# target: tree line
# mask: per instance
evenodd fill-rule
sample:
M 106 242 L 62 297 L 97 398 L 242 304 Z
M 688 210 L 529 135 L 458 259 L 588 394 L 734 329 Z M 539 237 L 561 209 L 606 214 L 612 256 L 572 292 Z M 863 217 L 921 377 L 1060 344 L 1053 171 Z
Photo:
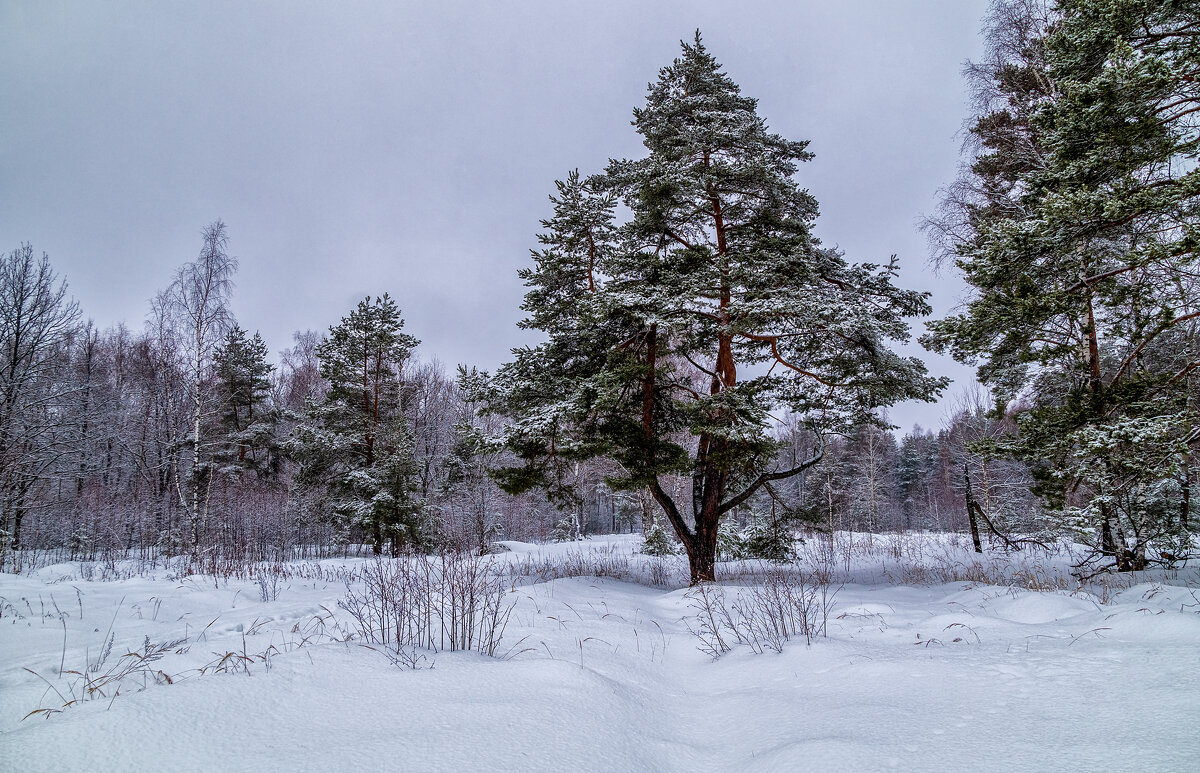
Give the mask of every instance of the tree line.
M 203 229 L 200 253 L 153 302 L 142 331 L 87 325 L 46 258 L 23 244 L 4 258 L 0 280 L 0 500 L 3 551 L 53 547 L 77 556 L 109 551 L 264 558 L 357 549 L 380 553 L 450 544 L 485 550 L 496 539 L 572 539 L 590 531 L 669 529 L 688 557 L 693 583 L 712 579 L 734 528 L 753 531 L 762 552 L 777 553 L 796 529 L 951 529 L 969 531 L 979 551 L 989 542 L 1012 548 L 1064 535 L 1093 548 L 1079 571 L 1140 569 L 1191 554 L 1198 351 L 1195 260 L 1200 218 L 1200 3 L 1179 0 L 994 0 L 984 31 L 986 56 L 965 70 L 974 98 L 960 173 L 926 224 L 938 265 L 965 277 L 970 293 L 956 313 L 929 323 L 921 344 L 977 366 L 981 386 L 935 431 L 892 435 L 886 409 L 901 400 L 936 400 L 949 382 L 892 347 L 910 338 L 910 322 L 931 313 L 926 294 L 900 288 L 895 257 L 856 262 L 812 236 L 818 202 L 796 179 L 808 145 L 776 135 L 696 34 L 652 83 L 633 120 L 646 155 L 558 181 L 525 281 L 524 326 L 542 335 L 492 374 L 461 365 L 453 376 L 421 351 L 390 296 L 367 297 L 325 332 L 300 332 L 273 366 L 264 340 L 236 325 L 228 305 L 237 266 L 220 220 Z
M 377 552 L 443 540 L 483 547 L 501 533 L 520 540 L 545 537 L 554 521 L 553 510 L 537 499 L 502 497 L 485 472 L 489 460 L 470 444 L 467 427 L 484 426 L 441 365 L 412 356 L 418 341 L 405 333 L 397 306 L 387 295 L 362 301 L 325 334 L 299 332 L 273 365 L 265 340 L 239 326 L 228 308 L 238 261 L 229 254 L 227 227 L 219 220 L 203 229 L 201 251 L 152 302 L 143 328 L 135 331 L 123 324 L 102 331 L 86 321 L 48 260 L 26 243 L 0 259 L 0 341 L 4 342 L 0 395 L 0 550 L 56 548 L 73 557 L 189 554 L 195 558 L 267 559 L 322 554 L 365 543 Z
M 387 295 L 363 300 L 325 333 L 299 332 L 273 365 L 266 341 L 238 325 L 229 308 L 237 262 L 228 252 L 228 230 L 220 220 L 203 229 L 200 252 L 152 302 L 142 330 L 120 324 L 103 331 L 86 321 L 47 257 L 25 243 L 0 259 L 4 343 L 0 473 L 4 551 L 55 548 L 67 559 L 190 554 L 195 558 L 264 560 L 362 550 L 385 552 L 450 544 L 485 551 L 495 539 L 577 539 L 590 533 L 645 532 L 665 520 L 650 495 L 613 484 L 620 466 L 606 458 L 571 462 L 556 495 L 504 493 L 490 474 L 518 457 L 488 443 L 507 422 L 483 413 L 473 397 L 483 375 L 471 368 L 450 375 L 436 360 L 421 361 L 395 302 Z M 915 431 L 901 439 L 873 424 L 827 441 L 821 464 L 737 509 L 729 525 L 788 533 L 799 527 L 868 530 L 965 529 L 963 465 L 975 468 L 980 500 L 1003 528 L 1031 529 L 1031 497 L 1010 479 L 1017 473 L 968 451 L 969 442 L 995 430 L 978 401 L 938 433 Z M 822 443 L 797 416 L 788 416 L 775 432 L 779 463 L 794 466 Z M 682 497 L 684 478 L 674 474 L 664 484 Z

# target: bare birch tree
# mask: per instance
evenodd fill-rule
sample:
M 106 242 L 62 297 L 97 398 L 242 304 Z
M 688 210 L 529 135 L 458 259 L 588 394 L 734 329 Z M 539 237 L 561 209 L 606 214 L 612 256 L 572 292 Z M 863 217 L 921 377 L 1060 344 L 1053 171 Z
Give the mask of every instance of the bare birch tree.
M 234 320 L 228 305 L 238 261 L 228 253 L 228 240 L 225 223 L 218 220 L 203 228 L 203 247 L 197 258 L 181 267 L 167 293 L 168 306 L 177 322 L 181 346 L 186 356 L 188 380 L 187 387 L 191 409 L 191 468 L 186 492 L 179 486 L 179 495 L 189 513 L 193 555 L 198 555 L 202 538 L 207 482 L 206 478 L 211 477 L 211 464 L 205 464 L 201 430 L 205 411 L 204 380 L 211 365 L 214 350 Z

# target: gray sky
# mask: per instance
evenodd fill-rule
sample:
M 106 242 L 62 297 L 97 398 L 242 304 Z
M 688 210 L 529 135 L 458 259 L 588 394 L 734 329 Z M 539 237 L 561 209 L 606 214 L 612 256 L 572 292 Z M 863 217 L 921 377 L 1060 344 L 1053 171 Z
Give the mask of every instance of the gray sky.
M 933 277 L 916 222 L 955 173 L 967 100 L 960 72 L 964 60 L 978 56 L 984 0 L 797 0 L 793 2 L 403 2 L 381 3 L 151 2 L 57 3 L 46 0 L 0 0 L 0 251 L 27 241 L 48 254 L 87 314 L 103 328 L 121 320 L 140 328 L 150 300 L 201 247 L 201 228 L 219 217 L 228 224 L 231 252 L 241 260 L 233 306 L 243 327 L 260 330 L 274 352 L 290 345 L 292 331 L 332 325 L 364 295 L 389 291 L 398 301 L 423 356 L 493 368 L 527 337 L 515 328 L 523 289 L 514 272 L 526 263 L 555 181 L 574 168 L 598 172 L 610 157 L 639 157 L 643 150 L 629 122 L 647 87 L 695 28 L 774 130 L 791 139 L 809 139 L 816 158 L 801 168 L 800 178 L 822 205 L 816 233 L 857 261 L 900 256 L 904 285 L 934 292 L 935 311 L 944 315 L 963 291 L 956 277 Z M 895 424 L 937 427 L 945 406 L 903 405 L 891 412 Z M 971 380 L 971 370 L 929 354 L 930 370 L 956 378 L 951 396 Z

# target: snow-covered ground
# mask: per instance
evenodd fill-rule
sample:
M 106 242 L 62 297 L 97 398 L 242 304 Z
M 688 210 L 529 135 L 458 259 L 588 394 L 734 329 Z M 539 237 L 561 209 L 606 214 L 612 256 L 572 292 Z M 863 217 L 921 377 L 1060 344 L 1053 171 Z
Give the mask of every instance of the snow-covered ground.
M 1068 588 L 1064 559 L 990 558 L 981 563 L 951 540 L 931 537 L 882 540 L 825 554 L 834 569 L 827 637 L 790 639 L 781 653 L 738 645 L 716 660 L 698 649 L 696 596 L 680 587 L 681 565 L 635 555 L 636 539 L 618 537 L 565 546 L 520 545 L 496 559 L 515 568 L 508 600 L 515 603 L 497 659 L 469 652 L 414 652 L 415 669 L 353 639 L 354 623 L 338 602 L 367 559 L 289 566 L 277 584 L 155 571 L 62 564 L 16 575 L 0 573 L 0 771 L 304 771 L 308 770 L 489 771 L 1109 770 L 1194 771 L 1200 756 L 1200 584 L 1193 570 L 1133 579 L 1130 586 Z M 100 683 L 93 699 L 62 707 L 86 691 L 74 670 Z M 547 577 L 577 573 L 590 563 L 606 576 Z M 722 591 L 732 600 L 745 576 Z

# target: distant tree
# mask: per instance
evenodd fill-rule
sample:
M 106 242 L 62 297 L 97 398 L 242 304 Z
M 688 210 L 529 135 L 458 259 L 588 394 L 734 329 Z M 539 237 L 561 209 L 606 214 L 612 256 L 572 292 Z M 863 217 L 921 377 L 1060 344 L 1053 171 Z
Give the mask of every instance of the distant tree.
M 848 477 L 849 499 L 849 513 L 858 527 L 870 532 L 876 532 L 899 525 L 895 506 L 898 501 L 896 473 L 898 448 L 895 439 L 891 434 L 872 424 L 866 424 L 854 433 L 845 453 Z
M 480 395 L 479 384 L 483 377 L 477 369 L 459 365 L 457 371 L 456 388 L 459 415 L 452 428 L 451 448 L 443 466 L 444 472 L 441 495 L 449 511 L 447 520 L 463 542 L 483 554 L 489 552 L 502 527 L 498 517 L 500 492 L 488 471 L 498 466 L 503 450 L 488 439 L 501 428 L 498 417 L 478 416 L 478 406 L 469 397 Z
M 317 330 L 296 331 L 293 335 L 294 346 L 281 351 L 280 376 L 277 385 L 276 403 L 282 408 L 295 414 L 302 413 L 310 400 L 319 399 L 329 386 L 320 374 L 320 361 L 316 351 L 323 338 Z
M 907 530 L 919 527 L 928 527 L 936 524 L 936 518 L 929 517 L 934 507 L 935 496 L 933 492 L 938 468 L 938 436 L 915 427 L 901 439 L 898 453 L 896 478 L 904 527 Z
M 25 243 L 0 259 L 0 530 L 0 556 L 6 547 L 20 548 L 22 523 L 30 505 L 29 492 L 69 450 L 68 435 L 62 431 L 64 422 L 71 421 L 65 413 L 77 390 L 66 374 L 69 357 L 67 344 L 79 327 L 78 305 L 67 296 L 66 284 L 52 269 L 47 254 L 35 259 L 31 244 Z
M 162 292 L 153 299 L 144 334 L 135 342 L 133 367 L 138 390 L 137 403 L 145 412 L 144 417 L 132 426 L 138 433 L 136 447 L 143 451 L 136 466 L 154 483 L 152 520 L 161 547 L 171 556 L 188 544 L 186 533 L 192 520 L 188 491 L 190 476 L 186 451 L 193 426 L 189 420 L 194 410 L 189 394 L 188 359 L 185 355 L 170 293 Z
M 202 539 L 206 491 L 212 475 L 212 461 L 203 442 L 202 431 L 209 408 L 205 387 L 214 351 L 233 321 L 228 304 L 238 263 L 237 259 L 228 254 L 228 240 L 225 224 L 218 219 L 202 231 L 203 244 L 197 259 L 182 266 L 161 301 L 164 313 L 172 320 L 188 375 L 187 386 L 191 406 L 190 469 L 188 473 L 186 491 L 181 488 L 179 494 L 189 512 L 192 554 L 198 557 Z
M 456 428 L 463 417 L 464 411 L 455 381 L 445 371 L 441 363 L 435 361 L 414 363 L 407 371 L 404 402 L 406 418 L 412 429 L 415 459 L 419 467 L 419 484 L 421 498 L 433 502 L 445 473 L 447 461 L 453 454 L 458 435 Z
M 276 434 L 279 416 L 270 396 L 271 384 L 270 375 L 275 368 L 267 361 L 267 346 L 257 331 L 251 338 L 236 323 L 228 332 L 224 341 L 214 352 L 218 412 L 216 448 L 213 453 L 214 463 L 225 471 L 250 470 L 263 476 L 279 472 L 279 459 Z
M 329 336 L 316 347 L 322 377 L 330 384 L 325 397 L 311 401 L 305 420 L 299 427 L 294 448 L 301 462 L 300 483 L 318 490 L 337 522 L 366 529 L 374 553 L 380 554 L 388 541 L 394 553 L 402 545 L 423 539 L 423 504 L 417 494 L 419 483 L 411 430 L 405 421 L 401 393 L 403 367 L 419 341 L 401 330 L 404 324 L 396 303 L 385 293 L 382 297 L 360 301 L 356 309 L 330 329 Z
M 502 471 L 500 480 L 513 492 L 540 485 L 557 491 L 576 461 L 611 456 L 625 471 L 609 480 L 620 488 L 648 488 L 687 549 L 693 583 L 714 579 L 719 521 L 771 482 L 792 477 L 819 460 L 820 453 L 787 470 L 775 467 L 777 444 L 770 431 L 767 409 L 781 406 L 808 418 L 813 427 L 849 426 L 870 418 L 878 408 L 902 399 L 930 399 L 945 385 L 914 358 L 901 358 L 885 342 L 908 337 L 906 318 L 930 311 L 924 295 L 895 288 L 896 264 L 852 264 L 811 236 L 817 201 L 793 179 L 799 163 L 810 158 L 805 145 L 769 132 L 752 99 L 744 97 L 697 37 L 650 87 L 645 107 L 634 111 L 634 123 L 649 153 L 644 159 L 612 161 L 604 174 L 584 180 L 574 173 L 560 184 L 533 269 L 526 270 L 525 326 L 547 332 L 549 342 L 519 351 L 495 376 L 492 409 L 516 419 L 506 438 L 521 464 Z M 663 483 L 672 473 L 691 481 L 678 496 Z M 739 366 L 762 367 L 761 375 L 739 380 Z M 616 224 L 616 203 L 628 208 L 629 220 Z

